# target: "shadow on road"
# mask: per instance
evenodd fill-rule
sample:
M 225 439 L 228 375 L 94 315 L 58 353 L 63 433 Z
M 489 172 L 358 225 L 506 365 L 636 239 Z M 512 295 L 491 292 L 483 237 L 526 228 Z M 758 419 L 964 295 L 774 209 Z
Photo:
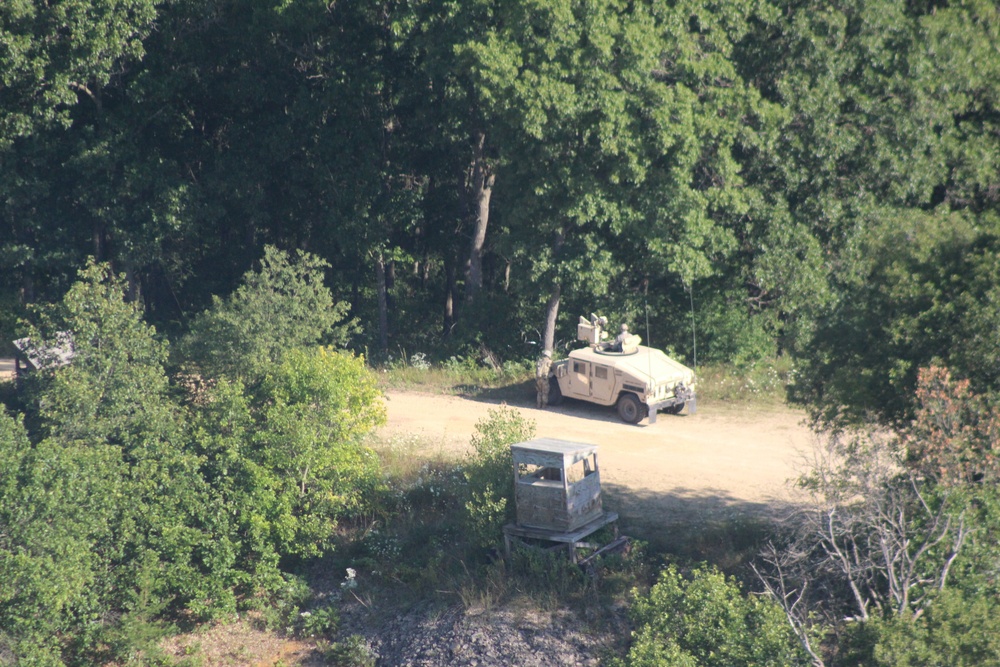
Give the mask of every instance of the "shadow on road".
M 620 513 L 619 529 L 622 533 L 647 542 L 654 551 L 674 554 L 689 559 L 714 561 L 720 558 L 732 558 L 758 552 L 775 533 L 791 525 L 804 507 L 776 497 L 765 502 L 750 502 L 734 497 L 722 490 L 677 488 L 669 492 L 655 492 L 602 481 L 603 508 Z

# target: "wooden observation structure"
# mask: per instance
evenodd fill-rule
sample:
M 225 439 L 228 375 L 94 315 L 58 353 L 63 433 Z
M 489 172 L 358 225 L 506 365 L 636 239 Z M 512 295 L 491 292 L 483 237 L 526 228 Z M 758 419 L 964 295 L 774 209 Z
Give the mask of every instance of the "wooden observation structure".
M 541 438 L 511 446 L 512 454 L 516 512 L 516 523 L 504 526 L 505 548 L 509 554 L 512 538 L 543 540 L 557 543 L 556 548 L 566 545 L 572 560 L 576 563 L 578 548 L 596 548 L 583 539 L 605 526 L 618 520 L 618 514 L 603 511 L 601 495 L 600 472 L 597 459 L 597 446 L 549 438 Z

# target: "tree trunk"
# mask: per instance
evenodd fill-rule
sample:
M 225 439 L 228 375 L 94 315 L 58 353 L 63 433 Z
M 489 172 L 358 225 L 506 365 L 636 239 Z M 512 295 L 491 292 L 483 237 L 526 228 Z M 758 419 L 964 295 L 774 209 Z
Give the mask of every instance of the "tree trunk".
M 445 261 L 446 286 L 443 319 L 443 335 L 444 339 L 449 339 L 455 323 L 454 297 L 456 289 L 456 275 L 455 263 L 446 256 Z
M 385 264 L 386 295 L 387 312 L 396 312 L 395 290 L 396 274 L 396 265 L 395 260 L 390 260 Z
M 104 260 L 104 233 L 102 225 L 98 222 L 95 222 L 92 231 L 92 238 L 94 257 L 95 262 L 100 262 Z
M 127 284 L 127 292 L 126 297 L 129 302 L 138 302 L 142 297 L 141 286 L 140 279 L 130 265 L 126 267 L 125 272 Z
M 388 349 L 388 313 L 386 283 L 386 270 L 383 251 L 380 249 L 374 252 L 377 288 L 378 308 L 379 350 L 383 355 L 387 353 Z
M 485 133 L 478 132 L 474 157 L 472 186 L 476 204 L 476 214 L 475 227 L 470 246 L 465 296 L 467 302 L 472 302 L 483 286 L 482 263 L 482 256 L 489 218 L 489 208 L 495 176 L 484 155 Z
M 553 286 L 552 292 L 546 304 L 546 317 L 543 335 L 543 350 L 554 350 L 555 331 L 561 295 L 561 283 L 556 282 Z
M 561 280 L 557 277 L 553 283 L 552 290 L 546 305 L 545 322 L 542 341 L 544 350 L 553 350 L 554 346 L 556 326 L 561 294 Z M 556 233 L 553 242 L 553 259 L 558 262 L 560 253 L 565 240 L 565 230 L 561 228 Z

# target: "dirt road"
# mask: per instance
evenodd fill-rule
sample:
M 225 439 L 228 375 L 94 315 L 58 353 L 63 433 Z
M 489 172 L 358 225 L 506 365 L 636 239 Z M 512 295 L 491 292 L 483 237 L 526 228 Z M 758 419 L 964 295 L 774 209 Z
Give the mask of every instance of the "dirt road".
M 537 424 L 536 435 L 599 444 L 599 462 L 607 506 L 620 512 L 624 521 L 647 527 L 716 520 L 741 515 L 781 514 L 801 498 L 787 482 L 801 473 L 814 439 L 803 423 L 804 414 L 790 409 L 758 411 L 701 403 L 697 415 L 660 415 L 656 424 L 626 425 L 613 410 L 570 401 L 545 411 L 535 409 L 528 396 L 524 404 L 512 406 Z M 388 397 L 388 422 L 382 433 L 415 435 L 427 451 L 465 452 L 476 423 L 497 405 L 497 401 L 391 391 Z

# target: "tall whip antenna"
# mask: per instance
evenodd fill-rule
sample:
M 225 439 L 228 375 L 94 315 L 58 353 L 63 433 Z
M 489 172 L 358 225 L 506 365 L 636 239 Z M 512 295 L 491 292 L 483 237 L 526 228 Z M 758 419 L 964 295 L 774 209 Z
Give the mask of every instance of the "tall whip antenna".
M 696 341 L 695 318 L 695 313 L 693 301 L 693 280 L 690 286 L 685 285 L 689 294 L 691 318 L 692 340 L 693 354 L 693 369 L 697 374 L 697 348 Z
M 653 345 L 650 333 L 648 299 L 648 285 L 649 281 L 648 278 L 644 280 L 644 302 L 647 348 L 652 349 Z M 651 355 L 647 353 L 647 357 L 648 373 L 649 377 L 652 377 L 651 363 Z

